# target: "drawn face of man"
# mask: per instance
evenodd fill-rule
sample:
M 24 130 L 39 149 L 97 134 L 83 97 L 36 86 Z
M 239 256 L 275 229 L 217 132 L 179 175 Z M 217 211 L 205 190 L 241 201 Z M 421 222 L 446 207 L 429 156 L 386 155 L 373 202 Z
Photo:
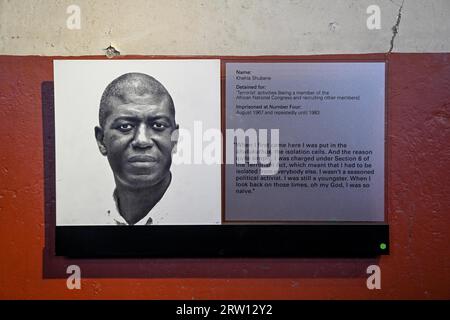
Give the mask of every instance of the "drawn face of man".
M 131 98 L 125 103 L 117 99 L 112 99 L 103 127 L 96 127 L 96 137 L 101 153 L 106 156 L 113 171 L 117 183 L 133 188 L 144 188 L 153 186 L 159 183 L 168 175 L 172 160 L 172 152 L 177 143 L 175 135 L 172 142 L 172 134 L 178 127 L 175 122 L 173 107 L 170 106 L 169 100 L 165 97 L 160 101 L 156 101 L 148 96 L 136 96 Z

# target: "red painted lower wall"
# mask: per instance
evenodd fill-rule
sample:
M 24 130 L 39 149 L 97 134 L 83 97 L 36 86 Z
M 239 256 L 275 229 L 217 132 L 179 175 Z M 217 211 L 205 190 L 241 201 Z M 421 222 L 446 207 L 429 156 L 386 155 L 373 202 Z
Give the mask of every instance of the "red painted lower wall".
M 0 298 L 106 299 L 111 298 L 144 299 L 367 299 L 450 298 L 450 108 L 450 53 L 437 54 L 391 54 L 386 57 L 388 64 L 388 134 L 387 203 L 391 242 L 391 255 L 381 257 L 379 261 L 359 259 L 286 259 L 158 260 L 153 263 L 166 272 L 156 278 L 82 279 L 82 290 L 67 290 L 66 279 L 44 279 L 43 249 L 45 240 L 44 207 L 43 141 L 41 93 L 41 82 L 53 80 L 52 57 L 24 57 L 0 56 Z M 365 268 L 374 262 L 381 266 L 381 290 L 367 290 Z M 357 59 L 361 57 L 379 59 L 385 55 L 340 55 L 336 56 L 319 56 L 319 58 Z M 213 272 L 219 267 L 220 273 Z

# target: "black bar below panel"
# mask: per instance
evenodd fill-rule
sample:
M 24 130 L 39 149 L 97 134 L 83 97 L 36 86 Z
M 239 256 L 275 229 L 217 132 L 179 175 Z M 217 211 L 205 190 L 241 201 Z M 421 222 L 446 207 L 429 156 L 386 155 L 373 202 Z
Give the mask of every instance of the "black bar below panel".
M 228 225 L 164 226 L 56 226 L 56 255 L 83 258 L 108 257 L 171 257 L 175 258 L 216 257 L 371 257 L 389 254 L 389 226 L 385 224 L 338 224 L 254 225 Z

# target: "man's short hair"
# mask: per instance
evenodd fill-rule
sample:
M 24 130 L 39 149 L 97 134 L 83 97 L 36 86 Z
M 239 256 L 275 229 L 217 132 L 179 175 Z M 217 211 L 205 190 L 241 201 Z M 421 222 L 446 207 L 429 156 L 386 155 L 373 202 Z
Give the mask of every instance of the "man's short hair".
M 140 97 L 151 97 L 155 103 L 160 103 L 166 100 L 171 113 L 175 116 L 175 110 L 172 98 L 166 88 L 157 80 L 151 76 L 141 73 L 126 73 L 113 80 L 105 89 L 101 98 L 99 113 L 99 123 L 101 127 L 103 127 L 107 116 L 107 112 L 112 102 L 112 98 L 117 101 L 118 100 L 124 104 L 133 101 L 132 98 L 137 96 Z

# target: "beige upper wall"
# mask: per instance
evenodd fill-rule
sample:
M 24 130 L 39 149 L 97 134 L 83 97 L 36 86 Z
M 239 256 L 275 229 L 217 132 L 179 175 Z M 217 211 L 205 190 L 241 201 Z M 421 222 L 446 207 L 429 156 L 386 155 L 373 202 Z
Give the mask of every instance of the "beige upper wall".
M 392 28 L 395 24 L 402 0 L 283 0 L 135 0 L 131 1 L 115 0 L 0 0 L 0 55 L 99 55 L 104 53 L 103 49 L 111 43 L 123 54 L 160 55 L 299 55 L 310 54 L 389 52 L 393 33 Z M 399 30 L 395 38 L 393 52 L 450 52 L 450 0 L 404 0 Z M 367 30 L 366 21 L 369 16 L 366 12 L 368 5 L 378 5 L 381 10 L 381 30 Z M 66 22 L 70 15 L 65 12 L 71 3 L 81 7 L 81 30 L 67 29 Z

